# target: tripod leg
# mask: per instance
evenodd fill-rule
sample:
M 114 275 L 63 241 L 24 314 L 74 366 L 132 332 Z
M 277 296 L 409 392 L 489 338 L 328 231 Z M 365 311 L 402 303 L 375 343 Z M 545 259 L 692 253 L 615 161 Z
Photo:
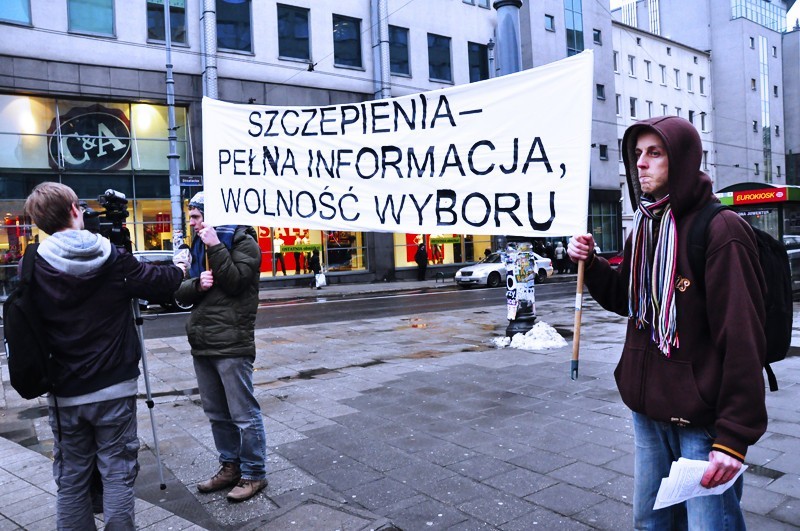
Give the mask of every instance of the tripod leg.
M 140 344 L 142 364 L 146 393 L 146 403 L 148 407 L 153 435 L 155 456 L 157 461 L 160 484 L 160 489 L 165 491 L 166 487 L 164 479 L 162 462 L 159 449 L 159 445 L 156 426 L 153 409 L 155 404 L 152 399 L 144 340 L 143 335 L 143 321 L 137 298 L 131 301 L 138 336 Z

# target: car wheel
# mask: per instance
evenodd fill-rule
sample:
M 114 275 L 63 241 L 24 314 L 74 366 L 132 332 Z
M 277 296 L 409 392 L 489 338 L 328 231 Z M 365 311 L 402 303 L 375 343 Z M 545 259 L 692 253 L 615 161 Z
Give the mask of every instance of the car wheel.
M 487 281 L 487 286 L 493 288 L 497 287 L 501 284 L 501 279 L 499 273 L 495 272 L 493 272 L 488 276 Z
M 543 283 L 547 278 L 547 273 L 545 269 L 540 269 L 537 274 L 536 279 L 539 283 Z
M 174 298 L 173 299 L 173 306 L 174 310 L 179 311 L 189 311 L 193 308 L 193 304 L 185 304 L 181 302 Z

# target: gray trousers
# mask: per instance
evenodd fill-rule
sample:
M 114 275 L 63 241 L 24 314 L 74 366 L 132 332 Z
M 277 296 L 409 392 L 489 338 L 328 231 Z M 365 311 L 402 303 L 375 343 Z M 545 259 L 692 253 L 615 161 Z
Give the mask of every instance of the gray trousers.
M 137 459 L 139 447 L 137 435 L 136 401 L 134 396 L 82 405 L 57 408 L 60 423 L 56 418 L 56 408 L 49 407 L 49 417 L 55 440 L 54 449 L 53 475 L 57 486 L 57 525 L 59 530 L 76 530 L 95 529 L 89 490 L 92 472 L 95 467 L 99 470 L 103 485 L 103 513 L 106 530 L 134 530 L 134 484 L 138 471 Z

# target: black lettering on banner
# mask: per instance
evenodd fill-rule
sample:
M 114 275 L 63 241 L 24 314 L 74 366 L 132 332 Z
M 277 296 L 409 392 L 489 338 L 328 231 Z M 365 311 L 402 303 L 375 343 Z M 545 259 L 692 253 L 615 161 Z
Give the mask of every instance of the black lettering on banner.
M 287 148 L 286 158 L 284 163 L 281 169 L 281 175 L 286 175 L 291 168 L 293 174 L 297 176 L 299 174 L 295 165 L 295 158 L 292 150 Z
M 401 115 L 405 123 L 411 131 L 415 130 L 416 124 L 416 100 L 410 98 L 411 108 L 411 116 L 408 115 L 398 101 L 394 99 L 394 110 L 395 114 L 394 123 L 394 131 L 399 131 L 399 118 Z
M 488 146 L 491 151 L 495 151 L 495 146 L 491 141 L 487 140 L 481 140 L 472 145 L 468 155 L 468 164 L 471 172 L 476 175 L 486 175 L 492 172 L 496 164 L 491 163 L 486 170 L 478 170 L 474 165 L 474 159 L 476 151 L 479 146 Z
M 400 217 L 405 203 L 406 195 L 404 194 L 401 195 L 402 198 L 398 207 L 395 211 L 395 202 L 392 194 L 388 194 L 386 197 L 382 210 L 379 201 L 379 197 L 375 196 L 376 213 L 382 225 L 386 225 L 386 211 L 390 206 L 390 214 L 396 223 L 400 224 Z
M 345 135 L 346 131 L 346 127 L 351 124 L 358 122 L 359 118 L 359 110 L 357 106 L 353 105 L 343 105 L 341 108 L 341 113 L 342 117 L 341 122 L 341 134 Z M 347 118 L 347 111 L 352 111 L 353 113 L 352 118 Z
M 501 227 L 500 217 L 500 213 L 507 213 L 517 226 L 524 226 L 522 224 L 514 212 L 520 205 L 520 199 L 518 195 L 513 193 L 495 193 L 495 227 Z M 509 207 L 504 207 L 500 205 L 502 198 L 514 198 L 513 206 Z
M 313 195 L 309 192 L 305 190 L 299 192 L 296 196 L 295 211 L 297 215 L 303 218 L 308 218 L 313 216 L 317 212 L 316 202 Z M 309 209 L 308 213 L 301 212 L 301 198 L 307 197 L 309 204 Z
M 528 192 L 528 215 L 531 226 L 534 230 L 546 231 L 550 228 L 554 219 L 556 214 L 555 209 L 555 192 L 551 190 L 549 199 L 550 211 L 550 217 L 546 222 L 540 223 L 535 221 L 533 215 L 533 196 L 532 192 Z
M 417 177 L 422 177 L 426 166 L 430 165 L 429 177 L 434 177 L 434 146 L 430 146 L 426 152 L 422 167 L 419 164 L 413 147 L 408 147 L 408 177 L 411 178 L 412 166 L 412 160 L 417 172 Z
M 253 163 L 256 157 L 255 153 L 251 148 L 249 151 L 249 175 L 254 176 L 262 175 L 258 171 L 254 171 L 253 168 Z
M 316 115 L 317 109 L 312 108 L 310 109 L 303 109 L 301 113 L 309 114 L 308 118 L 305 123 L 302 130 L 302 136 L 318 136 L 318 132 L 308 131 L 308 127 Z
M 321 118 L 320 121 L 320 131 L 321 135 L 335 135 L 337 134 L 335 130 L 327 131 L 325 129 L 325 123 L 335 123 L 337 118 L 326 118 L 325 116 L 326 112 L 331 111 L 335 111 L 337 107 L 324 107 L 320 109 Z
M 361 104 L 362 118 L 362 134 L 366 135 L 367 131 L 367 122 L 366 117 L 367 115 L 366 104 L 364 103 Z
M 240 158 L 239 156 L 244 157 L 246 152 L 245 150 L 240 150 L 238 149 L 233 151 L 234 175 L 245 175 L 244 171 L 239 169 L 239 165 L 247 163 L 244 158 Z
M 266 175 L 267 164 L 270 166 L 275 176 L 279 176 L 278 164 L 280 159 L 279 154 L 278 147 L 274 145 L 274 152 L 275 150 L 274 158 L 268 147 L 269 146 L 263 146 L 263 157 L 264 175 Z
M 334 178 L 335 176 L 334 165 L 335 167 L 335 155 L 333 150 L 331 150 L 330 155 L 330 165 L 329 167 L 328 162 L 325 158 L 321 150 L 317 150 L 317 154 L 316 175 L 319 179 L 320 175 L 320 164 L 324 165 L 324 170 L 328 175 L 329 177 Z
M 366 147 L 362 147 L 359 151 L 356 158 L 356 170 L 359 177 L 363 179 L 370 179 L 376 175 L 379 170 L 379 158 L 377 153 L 373 149 Z M 370 174 L 362 172 L 361 163 L 362 158 L 366 153 L 372 156 L 374 163 L 374 169 Z
M 397 146 L 382 146 L 381 150 L 382 152 L 382 166 L 383 170 L 381 178 L 385 178 L 387 167 L 393 167 L 399 178 L 403 178 L 402 170 L 398 167 L 402 159 L 402 151 Z M 387 156 L 393 153 L 395 157 L 393 161 Z
M 513 143 L 513 165 L 509 168 L 504 167 L 502 164 L 499 166 L 501 171 L 505 174 L 509 174 L 515 172 L 517 168 L 518 162 L 518 156 L 519 150 L 518 139 L 519 138 L 515 137 Z
M 377 124 L 378 120 L 383 120 L 388 118 L 391 116 L 388 114 L 378 114 L 376 110 L 380 107 L 385 107 L 389 105 L 389 102 L 383 101 L 376 101 L 371 103 L 372 115 L 372 133 L 387 133 L 391 131 L 389 128 L 382 129 L 378 128 Z
M 419 205 L 416 198 L 413 193 L 409 195 L 414 205 L 418 215 L 418 220 L 420 227 L 423 223 L 423 218 L 422 213 L 425 206 L 429 203 L 433 196 L 433 194 L 428 194 L 425 199 L 422 205 Z
M 276 199 L 276 212 L 279 217 L 281 214 L 281 208 L 282 206 L 288 216 L 292 216 L 294 203 L 293 198 L 293 191 L 290 190 L 288 196 L 288 202 L 286 196 L 282 190 L 277 190 Z M 266 198 L 265 200 L 265 212 L 266 210 Z
M 228 188 L 228 195 L 226 199 L 224 190 L 221 190 L 222 196 L 223 207 L 226 213 L 233 211 L 233 212 L 238 213 L 239 212 L 241 196 L 241 188 L 239 188 L 237 194 L 234 196 L 232 188 Z
M 449 106 L 449 101 L 445 95 L 440 95 L 439 101 L 433 118 L 430 125 L 431 129 L 435 127 L 437 119 L 442 118 L 447 118 L 449 122 L 452 127 L 456 127 L 456 124 Z
M 281 119 L 281 127 L 283 131 L 286 136 L 295 136 L 300 132 L 299 126 L 295 126 L 293 132 L 288 130 L 286 124 L 286 117 L 291 114 L 296 118 L 299 118 L 299 113 L 293 110 L 289 109 L 283 112 Z
M 463 168 L 457 149 L 455 145 L 451 143 L 445 156 L 445 160 L 443 164 L 440 172 L 439 177 L 442 177 L 447 169 L 447 168 L 452 167 L 457 167 L 462 177 L 466 175 Z M 452 155 L 453 160 L 449 161 Z
M 527 174 L 528 167 L 531 162 L 542 162 L 544 163 L 548 173 L 552 173 L 552 168 L 550 164 L 540 137 L 537 136 L 532 143 L 525 162 L 522 169 L 522 174 Z M 541 153 L 542 157 L 535 158 L 534 155 L 537 145 Z
M 456 202 L 456 192 L 450 189 L 442 189 L 437 190 L 436 209 L 436 218 L 438 226 L 444 226 L 455 225 L 457 222 L 457 216 L 454 209 Z M 449 221 L 444 221 L 442 215 L 444 213 L 449 213 L 451 220 Z
M 261 208 L 261 199 L 259 195 L 258 191 L 252 188 L 248 188 L 245 192 L 244 199 L 244 204 L 246 211 L 250 214 L 256 214 L 260 212 Z M 255 205 L 251 206 L 253 196 L 255 199 Z
M 424 129 L 426 128 L 427 110 L 427 100 L 425 94 L 419 94 L 420 99 L 422 108 L 422 113 L 421 128 Z
M 265 111 L 265 114 L 270 117 L 267 127 L 266 131 L 263 136 L 268 137 L 274 136 L 278 136 L 278 132 L 270 132 L 274 123 L 275 119 L 278 115 L 278 111 Z
M 229 150 L 224 149 L 220 149 L 218 154 L 219 166 L 219 173 L 221 176 L 222 172 L 223 165 L 229 164 L 231 161 L 231 154 Z
M 462 219 L 468 224 L 475 227 L 480 227 L 485 225 L 489 218 L 491 211 L 491 205 L 488 199 L 483 194 L 476 192 L 472 192 L 464 200 L 462 207 Z M 483 202 L 484 206 L 484 216 L 481 221 L 477 222 L 468 219 L 467 214 L 468 204 L 474 197 Z
M 250 124 L 257 127 L 257 131 L 253 131 L 252 129 L 248 129 L 248 134 L 253 137 L 260 137 L 263 128 L 258 120 L 262 115 L 257 111 L 252 111 L 249 116 L 249 120 Z M 256 119 L 254 122 L 254 117 Z
M 336 215 L 336 211 L 335 204 L 328 203 L 326 200 L 334 201 L 334 195 L 330 192 L 327 191 L 329 187 L 325 186 L 324 190 L 320 195 L 319 199 L 320 207 L 320 217 L 325 220 L 329 220 L 333 219 Z M 324 213 L 323 210 L 324 209 L 330 212 L 328 213 Z
M 351 165 L 351 162 L 348 160 L 344 160 L 344 156 L 353 154 L 353 150 L 349 149 L 337 149 L 336 174 L 336 178 L 341 178 L 340 171 L 342 167 L 346 167 Z
M 352 186 L 348 188 L 348 193 L 342 195 L 338 202 L 340 215 L 345 221 L 355 221 L 360 217 L 360 213 L 356 212 L 355 216 L 349 219 L 345 214 L 344 210 L 343 203 L 345 199 L 352 199 L 354 203 L 358 203 L 358 197 L 352 193 Z

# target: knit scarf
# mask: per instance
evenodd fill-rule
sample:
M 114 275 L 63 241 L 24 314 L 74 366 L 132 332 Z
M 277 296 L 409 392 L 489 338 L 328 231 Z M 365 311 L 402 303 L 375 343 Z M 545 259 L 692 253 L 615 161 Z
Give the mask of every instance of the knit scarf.
M 677 255 L 677 233 L 675 219 L 667 196 L 657 201 L 651 201 L 643 196 L 634 217 L 632 264 L 629 281 L 629 318 L 634 319 L 637 329 L 643 329 L 651 323 L 652 338 L 662 352 L 669 358 L 671 347 L 679 347 L 674 290 L 675 283 Z M 659 221 L 657 241 L 653 242 L 654 234 L 654 224 Z
M 199 278 L 201 272 L 205 270 L 205 259 L 206 247 L 200 237 L 195 235 L 190 249 L 190 253 L 192 257 L 189 273 L 189 278 Z M 222 225 L 214 228 L 221 243 L 229 250 L 231 249 L 235 232 L 238 227 L 237 225 Z

